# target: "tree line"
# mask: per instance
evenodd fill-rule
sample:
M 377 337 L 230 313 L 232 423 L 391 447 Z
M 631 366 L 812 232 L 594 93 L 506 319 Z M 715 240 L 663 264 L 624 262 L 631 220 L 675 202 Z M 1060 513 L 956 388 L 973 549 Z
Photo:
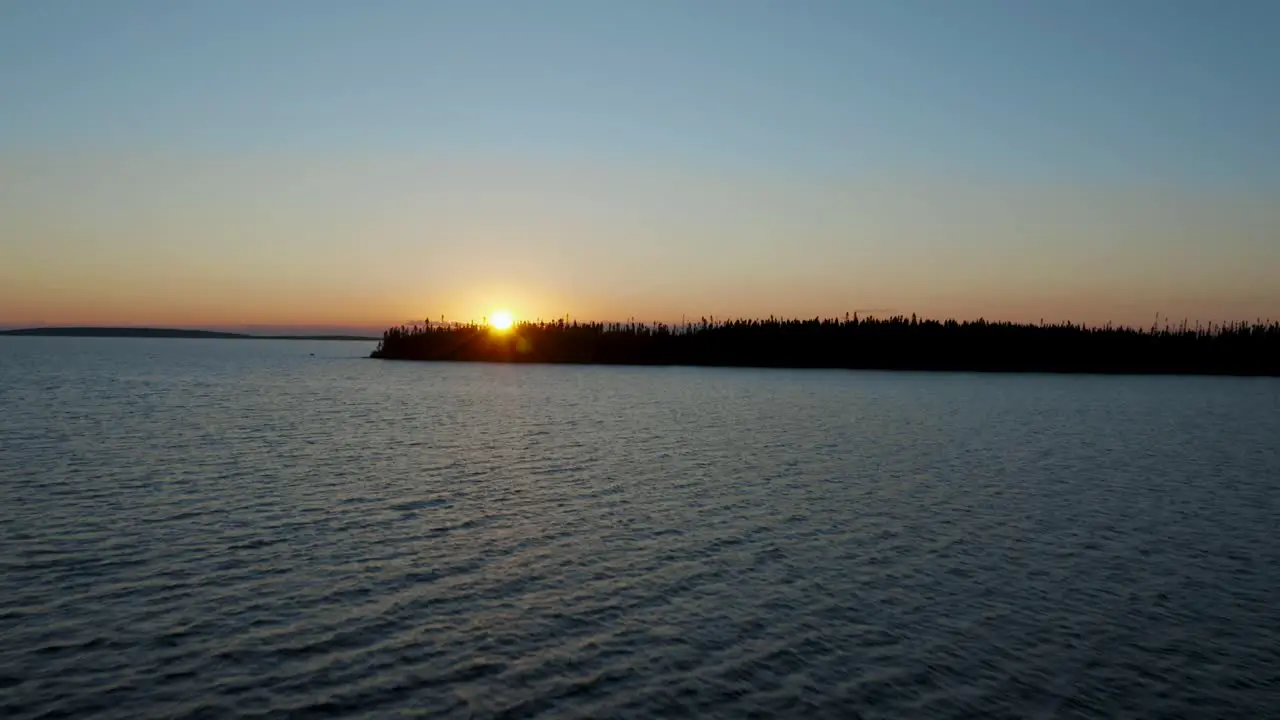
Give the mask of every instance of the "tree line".
M 842 318 L 717 320 L 711 317 L 683 323 L 524 321 L 501 333 L 481 323 L 456 324 L 427 322 L 387 329 L 372 357 L 412 360 L 868 369 L 1280 375 L 1280 323 L 1268 320 L 1200 325 L 1163 323 L 1144 327 L 1058 323 L 1022 324 L 1009 322 L 938 320 L 899 315 L 883 318 L 851 315 Z

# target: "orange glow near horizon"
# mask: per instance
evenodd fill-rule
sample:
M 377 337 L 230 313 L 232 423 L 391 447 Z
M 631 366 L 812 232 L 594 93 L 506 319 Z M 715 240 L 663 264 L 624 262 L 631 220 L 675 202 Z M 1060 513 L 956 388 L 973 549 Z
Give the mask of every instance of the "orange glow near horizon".
M 410 282 L 369 293 L 344 288 L 324 294 L 312 287 L 280 288 L 244 283 L 229 295 L 226 283 L 200 282 L 200 277 L 185 277 L 181 292 L 170 286 L 148 288 L 140 278 L 92 277 L 63 277 L 71 289 L 34 285 L 30 275 L 11 274 L 13 282 L 5 282 L 7 266 L 0 265 L 0 326 L 75 325 L 199 328 L 343 328 L 373 335 L 391 326 L 427 321 L 483 322 L 494 331 L 510 330 L 520 319 L 547 320 L 568 316 L 583 321 L 620 321 L 633 317 L 638 321 L 674 323 L 706 317 L 842 317 L 846 312 L 885 317 L 900 313 L 936 319 L 995 319 L 1017 322 L 1070 321 L 1098 325 L 1110 322 L 1148 327 L 1158 311 L 1161 318 L 1188 318 L 1190 324 L 1276 317 L 1274 293 L 1236 299 L 1225 293 L 1162 292 L 1135 286 L 1122 291 L 1101 286 L 1086 296 L 1070 287 L 1039 289 L 1020 287 L 1004 291 L 919 293 L 913 289 L 862 284 L 854 292 L 833 282 L 801 285 L 788 281 L 755 283 L 749 295 L 722 284 L 693 291 L 655 287 L 611 293 L 588 287 L 571 292 L 513 278 L 445 288 L 424 296 Z
M 30 155 L 0 154 L 0 325 L 297 326 L 361 327 L 373 332 L 418 321 L 476 322 L 502 308 L 521 320 L 679 322 L 683 319 L 915 314 L 932 318 L 1131 324 L 1148 327 L 1155 316 L 1215 322 L 1280 316 L 1280 295 L 1273 279 L 1280 260 L 1275 203 L 1257 193 L 1209 194 L 1173 189 L 1123 189 L 974 182 L 949 176 L 790 178 L 655 166 L 588 164 L 571 172 L 555 164 L 457 159 L 419 166 L 397 158 L 265 157 Z
M 922 318 L 967 320 L 982 317 L 1015 322 L 1070 321 L 1100 326 L 1108 322 L 1148 327 L 1158 308 L 1162 319 L 1188 317 L 1191 323 L 1251 320 L 1259 314 L 1254 308 L 1216 298 L 1187 297 L 1176 303 L 1164 298 L 1140 298 L 1136 301 L 1107 296 L 1083 300 L 1071 297 L 1039 297 L 1024 304 L 993 298 L 963 296 L 918 302 L 896 296 L 876 303 L 793 302 L 769 303 L 716 303 L 704 311 L 700 303 L 688 312 L 658 304 L 649 312 L 633 312 L 626 304 L 615 302 L 582 303 L 586 309 L 571 315 L 582 321 L 619 321 L 634 316 L 637 321 L 674 323 L 706 317 L 843 317 L 846 307 L 864 317 L 919 313 Z M 486 313 L 456 309 L 457 303 L 430 303 L 444 313 L 396 307 L 390 303 L 369 306 L 354 302 L 344 308 L 330 307 L 306 310 L 291 304 L 280 307 L 266 303 L 250 309 L 233 302 L 192 306 L 176 301 L 159 310 L 151 303 L 76 302 L 52 302 L 44 305 L 3 302 L 5 293 L 0 290 L 0 308 L 9 311 L 0 318 L 0 326 L 137 326 L 187 328 L 343 328 L 376 334 L 388 327 L 422 321 L 481 321 L 494 332 L 509 332 L 521 317 L 549 319 L 567 316 L 562 312 L 514 313 L 506 305 Z M 1260 312 L 1262 319 L 1277 317 L 1272 312 Z M 1256 304 L 1268 304 L 1265 297 Z

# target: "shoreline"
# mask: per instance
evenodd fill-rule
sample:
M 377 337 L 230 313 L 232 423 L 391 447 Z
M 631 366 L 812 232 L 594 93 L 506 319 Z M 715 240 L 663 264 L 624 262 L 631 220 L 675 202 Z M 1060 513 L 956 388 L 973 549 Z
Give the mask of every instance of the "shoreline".
M 1215 324 L 1207 328 L 1165 328 L 1091 327 L 1070 324 L 1026 325 L 985 321 L 926 320 L 900 316 L 884 319 L 854 317 L 841 319 L 705 321 L 683 324 L 528 322 L 501 329 L 477 324 L 404 326 L 388 329 L 370 357 L 387 360 L 803 369 L 1128 375 L 1280 376 L 1280 323 L 1270 322 Z
M 801 370 L 941 374 L 1042 375 L 1085 375 L 1119 377 L 1131 376 L 1168 377 L 1177 376 L 1192 377 L 1280 378 L 1280 370 L 1251 372 L 1243 371 L 1173 369 L 1080 369 L 1024 368 L 989 368 L 944 366 L 922 367 L 899 366 L 799 365 L 769 365 L 740 363 L 618 362 L 559 360 L 419 358 L 381 355 L 374 353 L 364 359 L 392 362 L 429 364 L 437 363 L 516 365 L 577 366 L 655 368 L 695 368 L 769 370 Z
M 369 342 L 378 342 L 380 338 L 373 336 L 361 336 L 334 334 L 288 335 L 260 335 L 214 331 L 161 328 L 75 327 L 52 327 L 48 328 L 27 328 L 11 330 L 0 330 L 0 337 L 120 338 L 139 339 L 190 339 L 213 340 L 293 340 Z

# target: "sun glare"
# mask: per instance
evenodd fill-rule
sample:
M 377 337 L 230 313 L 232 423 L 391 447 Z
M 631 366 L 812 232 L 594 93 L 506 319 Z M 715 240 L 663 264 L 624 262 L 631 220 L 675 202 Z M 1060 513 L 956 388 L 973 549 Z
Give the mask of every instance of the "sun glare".
M 505 331 L 511 328 L 514 324 L 514 320 L 510 312 L 503 310 L 497 310 L 489 317 L 489 325 L 494 329 L 500 331 Z

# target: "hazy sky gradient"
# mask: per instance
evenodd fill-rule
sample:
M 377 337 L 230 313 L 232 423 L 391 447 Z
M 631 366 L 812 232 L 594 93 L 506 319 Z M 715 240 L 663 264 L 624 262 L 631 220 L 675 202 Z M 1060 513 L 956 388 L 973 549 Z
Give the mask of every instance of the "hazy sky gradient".
M 429 315 L 468 320 L 505 306 L 518 315 L 679 320 L 680 316 L 824 315 L 863 310 L 997 318 L 1148 322 L 1155 313 L 1202 319 L 1280 317 L 1280 2 L 1157 0 L 612 1 L 230 0 L 177 2 L 17 0 L 0 5 L 0 323 L 381 325 Z

